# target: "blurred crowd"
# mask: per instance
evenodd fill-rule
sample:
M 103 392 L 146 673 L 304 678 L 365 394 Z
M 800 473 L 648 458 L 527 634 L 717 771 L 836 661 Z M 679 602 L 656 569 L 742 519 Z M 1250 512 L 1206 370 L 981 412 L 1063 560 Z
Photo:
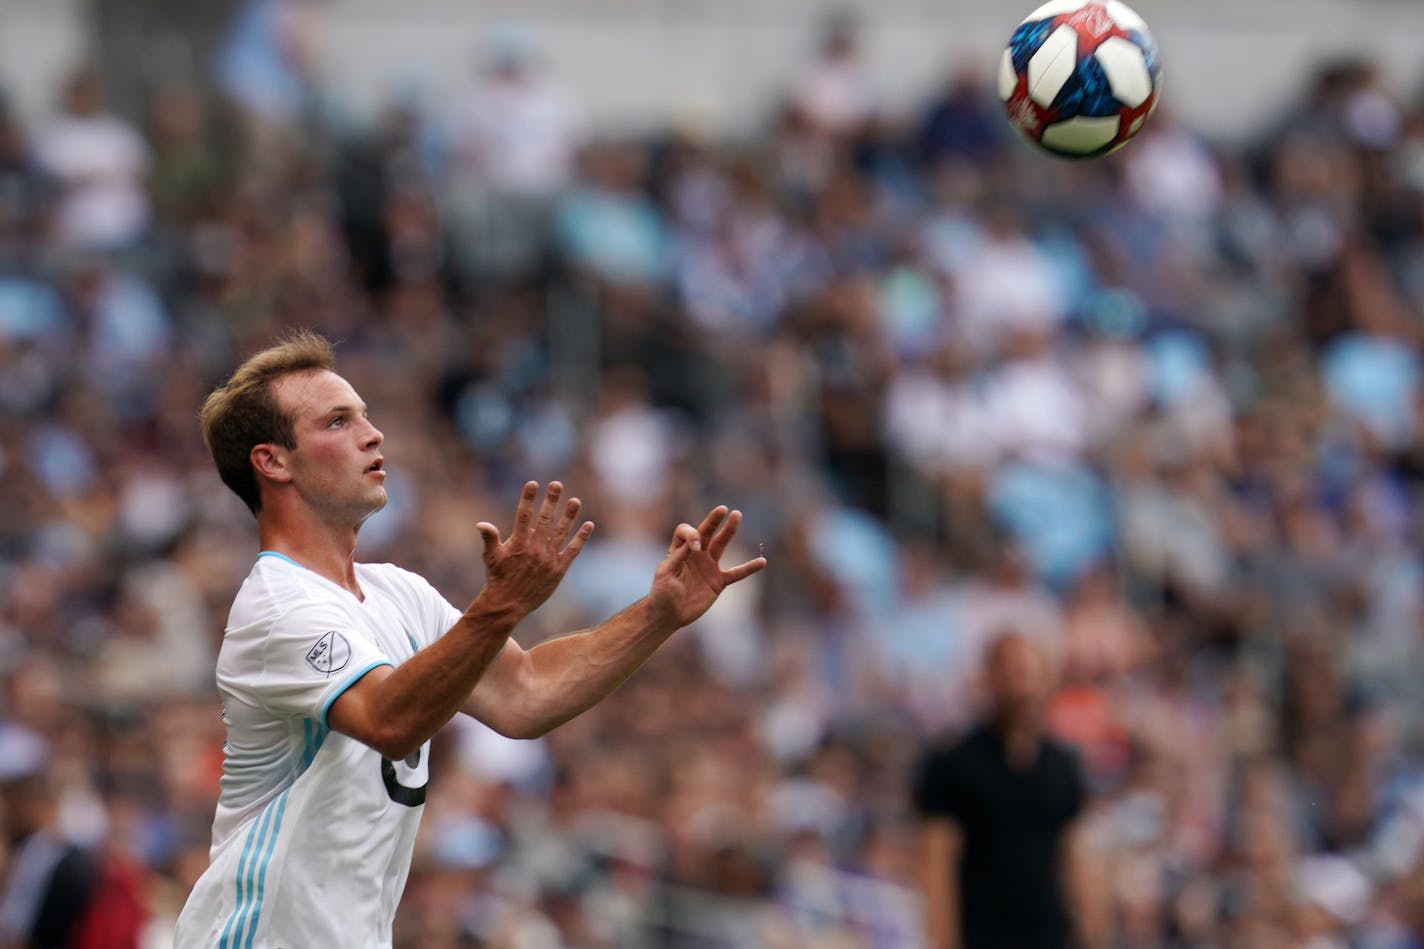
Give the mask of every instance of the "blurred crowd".
M 364 527 L 358 556 L 416 569 L 460 606 L 481 586 L 479 520 L 509 518 L 524 480 L 563 479 L 599 528 L 557 595 L 516 634 L 523 644 L 595 622 L 643 593 L 673 525 L 724 501 L 747 515 L 732 562 L 764 552 L 771 565 L 667 646 L 607 702 L 538 741 L 512 742 L 463 720 L 438 735 L 426 816 L 396 934 L 399 947 L 913 946 L 921 943 L 909 782 L 926 742 L 967 728 L 979 711 L 984 644 L 1010 630 L 1044 644 L 1058 672 L 1047 720 L 1080 753 L 1092 795 L 1083 828 L 1108 905 L 1113 947 L 1416 949 L 1424 943 L 1424 700 L 1421 334 L 1424 318 L 1424 104 L 1385 84 L 1367 61 L 1325 63 L 1257 141 L 1213 144 L 1177 120 L 1168 101 L 1133 144 L 1100 162 L 1060 163 L 1013 139 L 977 65 L 949 68 L 944 88 L 909 110 L 884 104 L 852 23 L 832 25 L 749 138 L 719 139 L 694 120 L 617 136 L 594 127 L 529 33 L 510 27 L 482 39 L 466 87 L 435 100 L 406 89 L 367 122 L 331 108 L 300 17 L 257 2 L 224 44 L 213 76 L 154 88 L 140 115 L 111 110 L 96 72 L 78 68 L 39 118 L 0 109 L 0 685 L 0 945 L 23 945 L 23 912 L 12 905 L 28 836 L 40 831 L 79 847 L 142 903 L 147 946 L 158 947 L 206 857 L 223 747 L 212 667 L 231 597 L 258 550 L 250 515 L 219 483 L 195 422 L 200 401 L 245 355 L 298 325 L 326 332 L 385 437 L 391 504 Z

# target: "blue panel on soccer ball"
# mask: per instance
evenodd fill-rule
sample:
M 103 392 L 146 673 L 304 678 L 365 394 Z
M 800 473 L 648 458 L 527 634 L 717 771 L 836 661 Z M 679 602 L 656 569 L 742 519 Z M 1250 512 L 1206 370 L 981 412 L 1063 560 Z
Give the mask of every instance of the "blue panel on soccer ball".
M 1140 31 L 1135 30 L 1130 32 L 1129 37 L 1141 50 L 1150 75 L 1155 85 L 1160 76 L 1160 69 L 1158 51 L 1155 41 L 1146 36 Z
M 1015 71 L 1021 73 L 1026 72 L 1029 60 L 1055 28 L 1055 20 L 1051 18 L 1019 25 L 1010 42 L 1011 57 Z
M 1055 112 L 1066 117 L 1073 116 L 1104 117 L 1116 115 L 1122 110 L 1122 105 L 1114 96 L 1108 79 L 1096 57 L 1088 56 L 1079 60 L 1074 78 L 1068 81 L 1053 105 Z

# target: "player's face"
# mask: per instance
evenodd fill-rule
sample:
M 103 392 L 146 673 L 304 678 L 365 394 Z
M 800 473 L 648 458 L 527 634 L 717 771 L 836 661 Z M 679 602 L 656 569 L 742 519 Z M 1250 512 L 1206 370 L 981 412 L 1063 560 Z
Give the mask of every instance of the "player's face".
M 986 668 L 989 688 L 995 705 L 1000 711 L 1012 714 L 1025 714 L 1034 711 L 1046 697 L 1049 684 L 1047 665 L 1039 647 L 1020 637 L 1011 636 L 995 644 L 991 649 Z
M 384 435 L 369 422 L 366 404 L 344 378 L 327 370 L 286 376 L 275 383 L 274 392 L 279 403 L 292 417 L 296 447 L 288 454 L 294 488 L 309 505 L 336 520 L 356 525 L 385 505 L 387 499 L 381 446 Z

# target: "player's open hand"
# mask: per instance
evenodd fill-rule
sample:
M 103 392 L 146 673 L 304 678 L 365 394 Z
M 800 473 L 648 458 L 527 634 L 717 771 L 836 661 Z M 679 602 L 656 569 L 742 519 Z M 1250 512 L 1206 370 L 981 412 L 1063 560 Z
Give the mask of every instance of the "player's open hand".
M 726 587 L 759 571 L 766 565 L 765 557 L 758 557 L 730 569 L 723 569 L 719 561 L 736 534 L 741 520 L 741 512 L 718 506 L 708 513 L 698 528 L 684 523 L 676 528 L 668 554 L 656 570 L 649 598 L 653 606 L 680 627 L 693 622 L 709 609 Z
M 486 568 L 486 586 L 481 596 L 522 616 L 532 612 L 552 594 L 594 530 L 594 523 L 586 521 L 574 532 L 573 527 L 581 505 L 577 498 L 571 498 L 560 508 L 563 486 L 559 481 L 550 482 L 535 516 L 535 506 L 539 492 L 539 483 L 531 481 L 525 485 L 516 511 L 513 531 L 508 539 L 502 540 L 498 527 L 484 521 L 476 525 L 484 541 L 483 557 Z

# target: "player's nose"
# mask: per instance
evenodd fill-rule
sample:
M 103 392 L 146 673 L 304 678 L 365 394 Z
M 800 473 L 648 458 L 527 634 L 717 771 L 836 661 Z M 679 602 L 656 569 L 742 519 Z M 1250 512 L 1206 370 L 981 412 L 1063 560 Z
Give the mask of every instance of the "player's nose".
M 366 434 L 362 441 L 362 449 L 370 449 L 378 447 L 383 443 L 384 437 L 381 431 L 368 421 Z

